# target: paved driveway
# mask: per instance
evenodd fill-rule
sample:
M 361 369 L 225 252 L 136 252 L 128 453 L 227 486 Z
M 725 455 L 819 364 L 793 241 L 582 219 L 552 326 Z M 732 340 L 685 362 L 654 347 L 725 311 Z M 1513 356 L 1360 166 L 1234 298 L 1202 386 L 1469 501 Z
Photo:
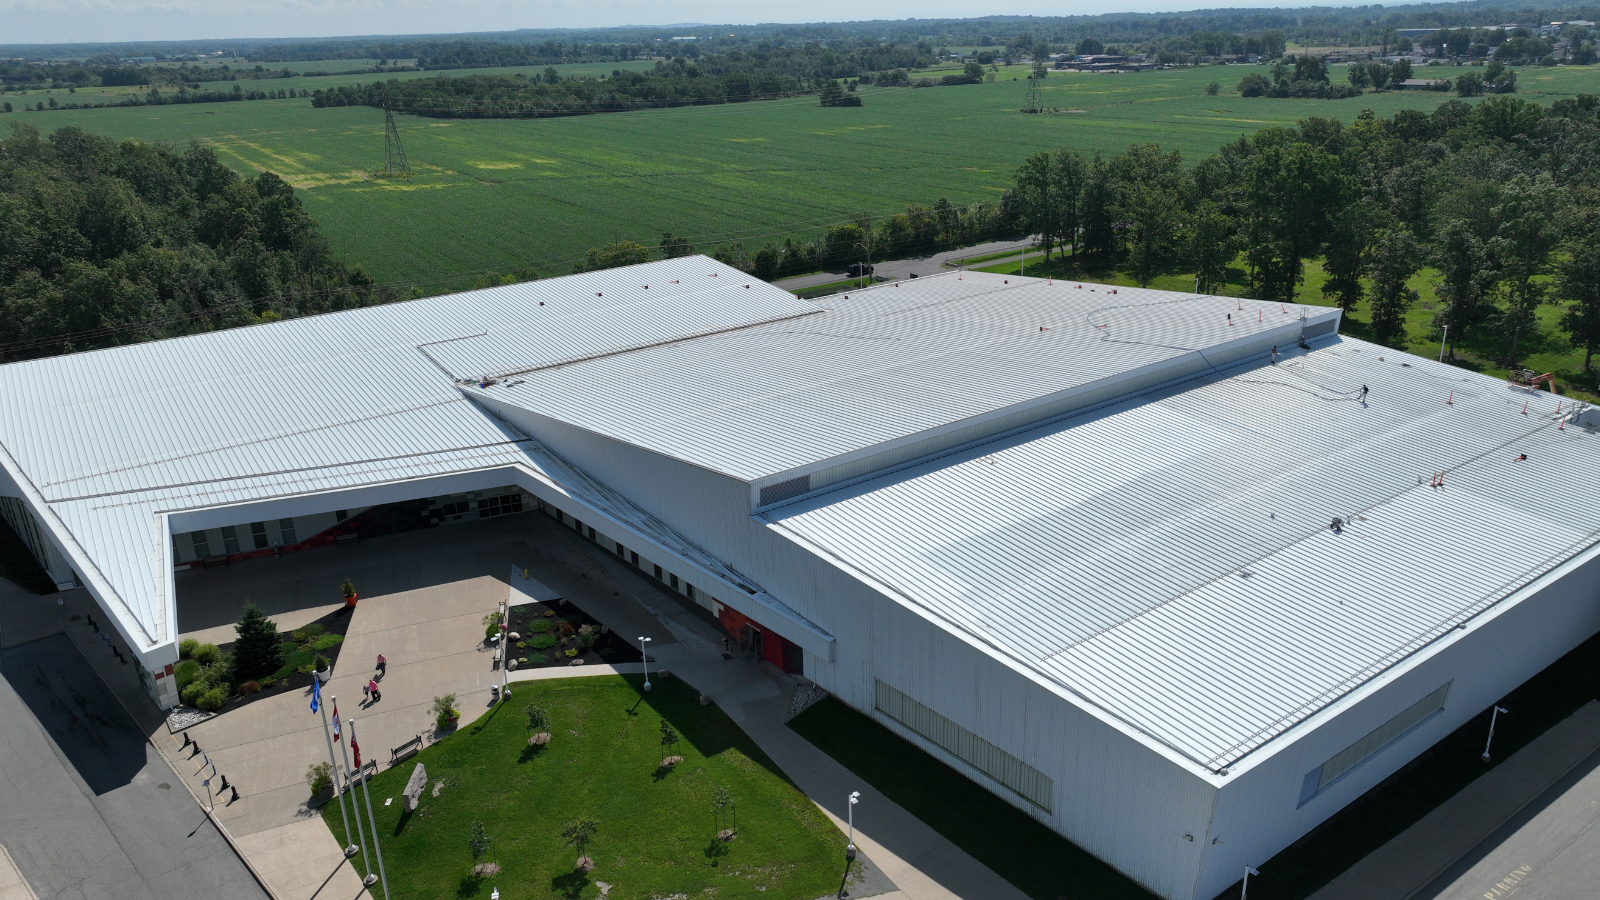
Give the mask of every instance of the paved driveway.
M 911 258 L 874 262 L 874 275 L 889 280 L 904 280 L 912 275 L 925 276 L 945 271 L 943 264 L 948 260 L 981 256 L 1006 250 L 1021 250 L 1032 245 L 1032 240 L 993 241 L 993 242 Z M 774 282 L 775 286 L 790 291 L 798 291 L 843 280 L 849 276 L 841 266 L 838 271 L 799 276 Z M 1004 261 L 996 259 L 981 264 L 992 265 Z
M 267 896 L 66 636 L 59 634 L 0 650 L 0 814 L 0 841 L 41 900 L 181 900 L 256 900 Z

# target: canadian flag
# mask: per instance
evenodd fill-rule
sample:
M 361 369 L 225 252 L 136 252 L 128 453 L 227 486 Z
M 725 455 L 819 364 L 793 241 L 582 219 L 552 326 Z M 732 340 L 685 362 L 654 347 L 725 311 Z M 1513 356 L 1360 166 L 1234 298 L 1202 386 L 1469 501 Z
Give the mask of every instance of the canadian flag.
M 338 742 L 341 738 L 341 729 L 338 711 L 335 705 L 332 718 L 332 729 L 333 741 Z

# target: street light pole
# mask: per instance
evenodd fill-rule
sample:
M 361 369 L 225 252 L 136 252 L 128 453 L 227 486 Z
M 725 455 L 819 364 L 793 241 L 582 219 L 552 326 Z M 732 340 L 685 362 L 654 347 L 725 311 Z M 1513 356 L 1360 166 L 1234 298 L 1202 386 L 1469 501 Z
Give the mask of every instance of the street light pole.
M 1259 876 L 1260 872 L 1250 866 L 1246 866 L 1241 893 L 1241 900 L 1247 900 L 1248 884 L 1249 876 L 1254 875 Z
M 1494 734 L 1498 714 L 1509 712 L 1504 707 L 1494 706 L 1491 716 L 1491 722 L 1484 751 L 1481 758 L 1486 764 L 1491 760 L 1490 748 Z
M 641 655 L 644 668 L 644 674 L 645 678 L 643 688 L 647 692 L 651 690 L 652 686 L 648 674 L 648 658 L 645 645 L 653 640 L 648 637 L 640 636 Z
M 500 694 L 502 702 L 510 696 L 508 677 L 508 666 L 511 648 L 509 638 L 509 603 L 507 603 L 502 614 L 501 623 L 501 661 L 502 683 Z
M 853 813 L 854 807 L 859 801 L 860 791 L 850 793 L 848 800 L 848 806 L 849 836 L 846 851 L 847 860 L 854 861 L 857 854 L 857 850 L 853 840 Z

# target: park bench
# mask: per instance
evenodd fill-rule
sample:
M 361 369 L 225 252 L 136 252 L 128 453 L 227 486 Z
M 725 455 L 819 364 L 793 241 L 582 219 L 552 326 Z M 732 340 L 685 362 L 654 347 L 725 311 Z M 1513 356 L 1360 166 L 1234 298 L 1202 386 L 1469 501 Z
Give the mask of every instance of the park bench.
M 229 557 L 225 555 L 207 556 L 202 562 L 202 568 L 209 568 L 215 565 L 229 565 Z
M 336 546 L 345 544 L 358 542 L 359 538 L 359 533 L 349 533 L 336 536 L 335 541 Z
M 389 766 L 393 766 L 421 750 L 423 746 L 423 736 L 420 734 L 396 748 L 392 748 Z

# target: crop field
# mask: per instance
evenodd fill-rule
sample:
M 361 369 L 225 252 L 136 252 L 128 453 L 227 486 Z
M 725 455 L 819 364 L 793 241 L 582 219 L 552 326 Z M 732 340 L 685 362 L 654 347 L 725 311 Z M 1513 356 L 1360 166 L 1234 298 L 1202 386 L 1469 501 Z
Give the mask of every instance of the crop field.
M 1210 67 L 1121 75 L 1053 73 L 1043 86 L 1044 105 L 1063 113 L 1020 115 L 1026 87 L 1020 65 L 990 84 L 926 89 L 867 89 L 860 108 L 823 108 L 810 98 L 538 120 L 397 119 L 415 176 L 405 181 L 371 178 L 383 160 L 383 114 L 372 108 L 314 109 L 302 99 L 13 114 L 45 131 L 70 124 L 115 137 L 174 143 L 207 142 L 242 173 L 272 169 L 303 190 L 303 200 L 347 262 L 364 264 L 380 281 L 426 281 L 434 291 L 460 286 L 479 273 L 529 266 L 558 275 L 588 248 L 623 238 L 654 244 L 664 231 L 689 235 L 699 247 L 730 238 L 756 245 L 860 212 L 887 213 L 942 197 L 959 204 L 1000 198 L 1018 162 L 1031 153 L 1063 146 L 1110 154 L 1142 141 L 1180 149 L 1192 163 L 1247 132 L 1319 115 L 1351 120 L 1365 107 L 1385 116 L 1403 108 L 1431 109 L 1449 96 L 1431 92 L 1391 92 L 1344 100 L 1244 99 L 1232 91 L 1240 78 L 1258 67 Z M 1522 70 L 1521 96 L 1545 103 L 1580 92 L 1600 93 L 1600 67 Z M 289 80 L 297 88 L 371 76 L 343 76 Z M 1224 87 L 1219 96 L 1205 96 L 1204 86 L 1215 79 Z M 1424 69 L 1425 74 L 1453 78 L 1461 69 Z

